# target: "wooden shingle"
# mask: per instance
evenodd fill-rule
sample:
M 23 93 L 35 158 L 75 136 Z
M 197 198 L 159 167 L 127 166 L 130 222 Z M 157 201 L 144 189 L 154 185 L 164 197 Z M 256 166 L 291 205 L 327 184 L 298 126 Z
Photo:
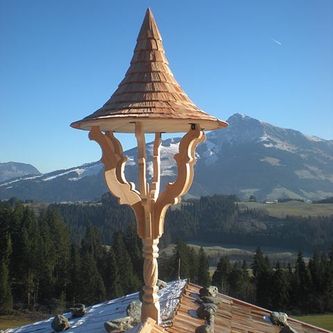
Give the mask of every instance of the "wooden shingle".
M 89 130 L 93 126 L 100 126 L 102 130 L 111 130 L 121 132 L 134 132 L 134 122 L 142 120 L 144 132 L 155 132 L 162 129 L 163 132 L 186 132 L 192 123 L 200 124 L 201 128 L 209 130 L 226 127 L 227 123 L 216 118 L 202 111 L 193 103 L 180 86 L 174 77 L 169 67 L 163 46 L 160 33 L 150 9 L 148 9 L 138 36 L 130 66 L 118 87 L 111 97 L 102 107 L 92 114 L 79 121 L 72 123 L 72 127 Z M 149 122 L 146 121 L 149 116 Z
M 264 319 L 265 316 L 270 316 L 271 312 L 268 310 L 219 293 L 218 296 L 220 303 L 214 317 L 215 329 L 215 333 L 280 333 L 281 327 L 272 324 Z M 199 291 L 201 287 L 191 283 L 188 283 L 185 288 L 178 308 L 172 321 L 172 325 L 165 328 L 168 333 L 176 333 L 195 332 L 198 327 L 206 323 L 204 320 L 197 318 L 196 311 L 199 307 L 198 299 L 199 295 Z M 288 320 L 289 325 L 299 333 L 330 333 L 327 330 L 290 318 Z

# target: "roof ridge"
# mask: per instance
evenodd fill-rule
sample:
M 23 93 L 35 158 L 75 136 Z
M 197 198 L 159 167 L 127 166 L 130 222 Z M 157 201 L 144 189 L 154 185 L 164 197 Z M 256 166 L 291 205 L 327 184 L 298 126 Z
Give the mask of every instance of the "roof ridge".
M 272 311 L 267 309 L 245 301 L 236 298 L 219 292 L 218 294 L 224 298 L 245 306 L 251 307 L 251 308 L 270 313 L 274 312 Z M 323 328 L 304 322 L 293 318 L 288 316 L 288 321 L 294 322 L 306 327 L 315 329 L 319 331 L 319 332 L 328 333 L 332 333 L 332 332 Z M 191 282 L 188 283 L 188 285 L 199 289 L 203 287 L 201 286 Z

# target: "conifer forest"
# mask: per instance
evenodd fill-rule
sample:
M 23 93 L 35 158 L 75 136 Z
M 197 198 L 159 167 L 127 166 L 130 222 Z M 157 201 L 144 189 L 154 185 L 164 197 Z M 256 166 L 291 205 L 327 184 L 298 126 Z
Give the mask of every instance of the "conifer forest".
M 286 311 L 296 314 L 333 312 L 333 217 L 288 217 L 281 219 L 269 219 L 265 212 L 253 210 L 240 211 L 235 196 L 213 196 L 184 202 L 181 206 L 168 212 L 165 234 L 161 240 L 161 249 L 172 243 L 176 244 L 173 253 L 159 262 L 160 278 L 166 281 L 184 278 L 203 286 L 215 284 L 221 292 L 275 311 Z M 25 310 L 55 313 L 64 310 L 76 303 L 92 304 L 138 291 L 142 285 L 142 267 L 141 242 L 136 235 L 133 215 L 129 207 L 119 206 L 114 198 L 106 193 L 99 202 L 80 204 L 55 204 L 39 209 L 13 199 L 0 203 L 0 314 L 9 313 L 14 310 Z M 209 258 L 202 247 L 198 251 L 185 243 L 194 240 L 204 242 L 208 240 L 218 242 L 235 242 L 258 247 L 251 262 L 231 261 L 228 257 L 222 256 L 212 271 L 209 266 Z M 268 244 L 288 246 L 299 251 L 296 262 L 271 262 L 260 248 Z M 311 253 L 310 260 L 304 260 L 303 252 Z

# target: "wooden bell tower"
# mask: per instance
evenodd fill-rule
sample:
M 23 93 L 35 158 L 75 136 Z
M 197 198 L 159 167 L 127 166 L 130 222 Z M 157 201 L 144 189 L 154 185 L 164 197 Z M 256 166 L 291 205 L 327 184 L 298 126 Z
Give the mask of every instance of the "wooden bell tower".
M 102 159 L 105 169 L 105 180 L 110 191 L 119 199 L 119 203 L 131 206 L 135 214 L 137 225 L 137 232 L 143 243 L 144 271 L 143 303 L 142 308 L 142 322 L 151 316 L 158 324 L 160 321 L 160 312 L 157 283 L 158 275 L 158 242 L 164 231 L 164 222 L 165 214 L 169 206 L 178 203 L 182 195 L 187 193 L 192 183 L 194 175 L 195 153 L 196 148 L 205 138 L 204 130 L 213 130 L 226 127 L 227 123 L 205 113 L 194 104 L 185 93 L 175 79 L 168 65 L 159 31 L 150 9 L 148 9 L 138 36 L 134 54 L 125 77 L 111 97 L 99 110 L 81 120 L 70 124 L 75 128 L 89 130 L 89 138 L 96 141 L 100 145 L 102 152 Z M 166 132 L 179 132 L 186 133 L 181 140 L 179 146 L 179 151 L 175 156 L 178 172 L 175 182 L 167 185 L 164 191 L 160 192 L 160 150 L 162 133 Z M 124 172 L 126 161 L 121 144 L 115 137 L 114 132 L 134 133 L 137 141 L 138 190 L 134 184 L 127 181 Z M 145 133 L 154 133 L 155 137 L 153 148 L 153 174 L 151 182 L 147 182 L 146 171 L 146 150 Z

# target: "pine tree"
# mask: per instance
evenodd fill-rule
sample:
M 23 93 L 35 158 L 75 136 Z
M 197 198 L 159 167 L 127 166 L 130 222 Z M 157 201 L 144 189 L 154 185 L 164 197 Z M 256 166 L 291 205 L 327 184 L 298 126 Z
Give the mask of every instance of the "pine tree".
M 198 284 L 203 286 L 207 286 L 210 284 L 209 265 L 208 258 L 203 248 L 204 247 L 200 247 L 199 254 L 199 260 L 198 279 Z
M 259 246 L 256 250 L 255 257 L 254 255 L 252 266 L 253 274 L 255 277 L 262 272 L 268 270 L 267 264 L 267 260 L 265 258 L 263 253 L 260 248 Z
M 228 257 L 224 256 L 223 255 L 220 259 L 212 278 L 212 284 L 218 287 L 218 288 L 221 293 L 229 294 L 230 289 L 228 277 L 231 271 L 231 265 Z
M 37 300 L 38 288 L 38 279 L 39 273 L 38 268 L 39 262 L 38 264 L 39 248 L 38 246 L 39 242 L 39 232 L 38 223 L 36 217 L 34 213 L 31 209 L 25 208 L 22 217 L 22 234 L 21 236 L 22 254 L 25 258 L 23 263 L 21 263 L 23 275 L 21 279 L 23 283 L 22 295 L 25 302 L 28 308 L 33 309 L 35 304 Z
M 183 242 L 182 241 L 178 241 L 175 248 L 174 253 L 174 254 L 171 258 L 169 268 L 170 266 L 170 277 L 172 280 L 178 278 L 178 276 L 183 279 L 190 278 L 191 270 L 190 254 L 190 250 L 188 246 Z
M 294 277 L 295 284 L 294 288 L 295 298 L 297 303 L 297 307 L 301 309 L 302 311 L 307 312 L 311 311 L 311 304 L 309 304 L 309 291 L 311 287 L 311 281 L 309 271 L 304 261 L 303 254 L 299 251 L 296 263 Z
M 90 253 L 97 261 L 97 259 L 102 257 L 103 250 L 101 241 L 101 237 L 99 232 L 97 228 L 94 226 L 89 225 L 86 230 L 86 232 L 81 244 L 82 250 L 85 253 Z
M 102 275 L 106 290 L 106 297 L 109 299 L 116 298 L 124 294 L 121 284 L 122 278 L 119 273 L 119 269 L 117 265 L 117 261 L 112 246 L 105 251 L 103 258 Z
M 326 277 L 326 260 L 325 256 L 320 257 L 320 255 L 318 252 L 314 252 L 313 257 L 309 260 L 308 267 L 310 278 L 310 283 L 311 285 L 309 289 L 309 302 L 314 310 L 318 312 L 324 312 L 326 307 L 325 302 L 323 295 L 326 283 L 325 279 Z
M 74 305 L 74 304 L 79 302 L 80 301 L 81 289 L 82 288 L 80 284 L 81 282 L 81 274 L 82 270 L 81 265 L 81 260 L 80 253 L 78 247 L 73 244 L 72 243 L 71 250 L 70 260 L 69 273 L 70 278 L 69 281 L 70 281 L 68 285 L 67 286 L 67 292 L 66 292 L 68 300 L 69 300 L 70 304 Z
M 286 311 L 287 308 L 289 304 L 289 285 L 287 277 L 287 272 L 286 272 L 282 269 L 281 268 L 279 262 L 276 263 L 274 274 L 273 272 L 271 283 L 272 306 L 276 311 Z
M 55 247 L 52 239 L 52 235 L 48 221 L 47 211 L 42 211 L 38 219 L 39 230 L 38 249 L 38 255 L 37 259 L 38 265 L 38 282 L 37 301 L 42 304 L 49 304 L 51 299 L 54 298 L 55 280 L 54 268 L 57 260 Z
M 200 269 L 199 264 L 199 256 L 198 254 L 193 247 L 189 248 L 188 247 L 188 252 L 189 272 L 189 276 L 188 276 L 191 281 L 195 283 L 200 284 L 199 279 L 199 273 Z
M 48 208 L 46 212 L 46 220 L 48 224 L 51 235 L 51 240 L 53 244 L 55 259 L 53 271 L 53 274 L 55 282 L 55 295 L 57 299 L 63 298 L 66 291 L 69 280 L 68 272 L 69 268 L 70 246 L 69 231 L 59 215 L 59 213 L 53 208 Z
M 235 262 L 232 266 L 230 273 L 228 275 L 227 279 L 230 290 L 229 291 L 229 295 L 243 300 L 248 301 L 253 303 L 255 301 L 254 288 L 253 282 L 249 275 L 248 269 L 245 261 L 241 262 Z
M 24 280 L 26 276 L 26 267 L 28 264 L 27 260 L 28 256 L 28 240 L 27 230 L 26 226 L 22 223 L 24 208 L 21 204 L 17 203 L 13 203 L 10 215 L 10 231 L 13 248 L 11 256 L 10 264 L 9 268 L 12 281 L 12 292 L 15 299 L 24 302 L 26 301 L 25 294 L 25 288 L 26 284 Z
M 326 280 L 326 286 L 324 295 L 326 306 L 326 308 L 328 312 L 332 312 L 333 310 L 333 245 L 332 248 L 330 252 L 329 253 L 329 257 L 327 263 L 326 273 L 326 277 L 325 282 Z
M 11 311 L 13 306 L 13 302 L 10 285 L 9 280 L 9 274 L 8 267 L 3 260 L 0 260 L 0 314 L 4 314 L 9 312 Z
M 143 282 L 143 262 L 142 247 L 142 243 L 136 232 L 135 225 L 130 225 L 127 229 L 124 237 L 124 241 L 128 252 L 131 258 L 132 264 L 133 264 L 133 268 L 137 276 L 140 280 L 141 285 Z
M 243 278 L 243 294 L 240 298 L 248 302 L 253 303 L 255 302 L 255 290 L 254 285 L 250 276 L 246 261 L 244 260 L 242 263 L 242 267 L 241 267 Z
M 13 304 L 13 300 L 11 290 L 9 274 L 9 258 L 11 254 L 12 247 L 11 246 L 11 241 L 9 231 L 9 214 L 8 210 L 1 210 L 0 213 L 0 313 L 6 313 L 12 310 Z
M 256 291 L 256 303 L 261 306 L 271 308 L 271 295 L 270 291 L 272 272 L 268 258 L 264 257 L 263 253 L 259 247 L 255 254 L 252 266 Z
M 102 278 L 97 268 L 97 265 L 95 259 L 91 253 L 87 252 L 82 255 L 81 267 L 80 284 L 81 288 L 79 294 L 79 302 L 87 304 L 91 304 L 105 300 L 106 295 L 105 286 Z
M 133 265 L 131 258 L 129 254 L 125 245 L 123 233 L 117 231 L 114 235 L 112 247 L 116 258 L 117 265 L 121 279 L 121 285 L 122 289 L 125 294 L 130 293 L 136 291 L 140 288 L 141 284 L 138 275 L 134 272 Z

